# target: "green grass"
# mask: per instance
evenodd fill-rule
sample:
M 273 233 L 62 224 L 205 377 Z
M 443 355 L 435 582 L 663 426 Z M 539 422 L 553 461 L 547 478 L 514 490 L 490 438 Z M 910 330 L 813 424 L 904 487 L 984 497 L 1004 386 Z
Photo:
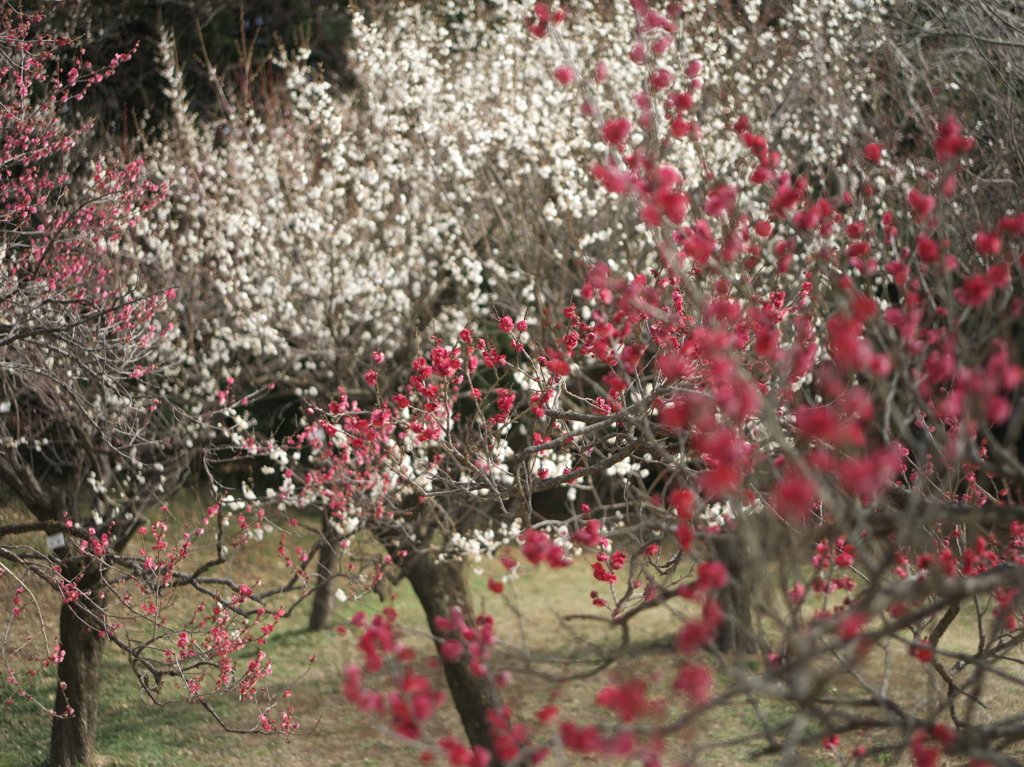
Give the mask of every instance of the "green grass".
M 99 752 L 119 765 L 184 765 L 196 763 L 191 754 L 193 733 L 207 725 L 202 711 L 198 707 L 181 705 L 155 709 L 140 702 L 134 678 L 126 663 L 113 652 L 108 652 L 103 663 L 99 728 Z M 19 701 L 0 712 L 0 764 L 4 767 L 19 767 L 42 764 L 47 756 L 50 719 L 45 712 Z M 52 701 L 55 675 L 39 675 L 34 686 L 42 701 Z
M 242 765 L 285 767 L 304 765 L 377 765 L 398 767 L 419 765 L 419 748 L 400 742 L 346 701 L 339 688 L 344 667 L 361 658 L 352 636 L 331 632 L 307 633 L 308 601 L 272 635 L 263 649 L 273 658 L 274 672 L 269 681 L 274 693 L 291 688 L 300 732 L 288 742 L 281 736 L 241 735 L 224 732 L 198 704 L 177 702 L 158 707 L 140 697 L 138 684 L 126 660 L 113 646 L 106 649 L 101 674 L 101 702 L 97 744 L 98 764 L 104 767 L 138 767 L 188 765 L 227 767 Z M 522 577 L 506 586 L 506 595 L 524 610 L 521 617 L 487 587 L 487 577 L 503 571 L 497 563 L 488 563 L 488 575 L 467 574 L 479 611 L 492 613 L 514 643 L 522 630 L 542 652 L 554 654 L 572 647 L 572 642 L 560 632 L 557 615 L 593 611 L 587 596 L 592 584 L 587 568 L 553 571 L 546 567 L 525 570 Z M 25 767 L 42 764 L 47 756 L 50 719 L 40 708 L 17 699 L 11 707 L 0 706 L 0 767 Z M 442 673 L 423 662 L 434 655 L 433 645 L 421 635 L 428 628 L 411 587 L 405 581 L 394 588 L 392 598 L 385 604 L 372 592 L 359 601 L 336 606 L 335 617 L 339 621 L 361 610 L 373 613 L 394 606 L 406 630 L 403 641 L 417 650 L 419 669 L 443 689 Z M 251 583 L 256 575 L 276 566 L 275 545 L 247 548 L 230 566 L 235 577 Z M 549 687 L 523 674 L 509 692 L 526 719 L 545 704 Z M 565 691 L 560 702 L 567 713 L 587 717 L 596 691 L 608 681 L 602 675 Z M 670 651 L 669 625 L 636 628 L 636 648 L 664 657 Z M 235 727 L 252 727 L 257 719 L 251 704 L 236 699 L 215 699 L 216 710 Z M 55 680 L 53 672 L 35 677 L 31 689 L 46 706 L 52 705 Z M 440 712 L 440 727 L 459 734 L 459 721 L 450 702 Z M 600 643 L 611 646 L 618 634 L 607 634 Z M 12 692 L 0 681 L 0 695 Z M 239 654 L 240 666 L 252 652 Z M 178 610 L 186 611 L 184 596 Z
M 352 636 L 331 632 L 307 633 L 308 601 L 272 635 L 264 648 L 273 659 L 275 671 L 268 681 L 273 694 L 292 689 L 291 703 L 302 728 L 289 742 L 281 736 L 241 735 L 225 732 L 199 705 L 177 702 L 158 707 L 140 698 L 138 685 L 124 657 L 110 646 L 103 659 L 97 767 L 152 767 L 186 765 L 201 767 L 305 767 L 312 764 L 328 767 L 412 767 L 419 764 L 419 749 L 387 734 L 385 724 L 363 715 L 345 700 L 339 688 L 344 667 L 361 659 Z M 577 648 L 557 616 L 593 612 L 587 594 L 595 585 L 585 564 L 565 570 L 524 568 L 521 578 L 507 584 L 505 596 L 521 613 L 487 589 L 487 577 L 502 570 L 494 561 L 483 575 L 466 570 L 478 610 L 494 614 L 502 637 L 515 644 L 524 632 L 536 654 L 557 655 Z M 566 717 L 585 722 L 603 718 L 594 712 L 594 696 L 605 684 L 631 674 L 655 680 L 658 691 L 668 694 L 677 659 L 671 641 L 681 619 L 665 608 L 646 612 L 631 627 L 631 650 L 611 669 L 561 689 L 558 703 Z M 51 719 L 39 708 L 17 698 L 9 708 L 0 704 L 0 767 L 35 767 L 45 762 Z M 424 662 L 435 654 L 432 644 L 421 634 L 427 627 L 409 584 L 401 583 L 385 604 L 374 593 L 336 608 L 338 621 L 362 609 L 371 613 L 393 605 L 407 630 L 402 640 L 418 651 L 417 669 L 443 689 L 442 673 Z M 758 719 L 744 700 L 738 699 L 701 720 L 694 732 L 675 740 L 665 763 L 680 762 L 688 737 L 700 742 L 719 741 L 760 730 Z M 550 685 L 526 674 L 518 674 L 505 695 L 519 717 L 528 720 L 549 701 Z M 250 583 L 276 565 L 275 545 L 245 547 L 229 567 L 234 577 Z M 894 657 L 894 683 L 909 696 L 926 689 L 926 669 L 899 652 Z M 251 703 L 238 701 L 237 696 L 213 698 L 217 710 L 233 727 L 252 727 L 257 719 Z M 700 755 L 701 767 L 747 764 L 757 744 L 749 743 Z M 970 650 L 970 628 L 961 617 L 943 641 L 950 649 Z M 46 706 L 51 705 L 55 682 L 52 670 L 33 679 L 31 689 Z M 786 722 L 792 710 L 784 703 L 763 701 L 761 711 L 770 725 Z M 993 713 L 1018 709 L 1015 687 L 995 693 Z M 439 713 L 439 730 L 460 733 L 459 721 L 448 702 Z M 820 749 L 808 749 L 802 764 L 834 764 Z M 554 765 L 595 764 L 590 758 L 572 756 L 547 762 Z M 591 638 L 600 646 L 613 647 L 619 635 L 610 631 Z M 761 663 L 752 656 L 735 660 L 755 672 Z M 0 702 L 12 691 L 0 680 Z M 43 606 L 55 617 L 56 601 Z M 905 757 L 892 757 L 892 763 L 905 764 Z M 187 610 L 185 598 L 176 610 Z
M 168 765 L 283 767 L 315 765 L 411 767 L 419 764 L 419 750 L 387 734 L 384 727 L 356 710 L 341 695 L 340 682 L 344 666 L 361 658 L 351 635 L 341 636 L 332 631 L 312 634 L 305 632 L 309 603 L 272 634 L 265 648 L 275 663 L 270 685 L 275 694 L 289 687 L 301 729 L 289 744 L 283 737 L 230 734 L 221 729 L 199 705 L 176 702 L 159 708 L 139 698 L 138 685 L 125 659 L 112 647 L 104 655 L 97 751 L 102 767 L 144 767 Z M 487 575 L 467 573 L 479 612 L 493 613 L 504 637 L 514 644 L 525 634 L 537 655 L 559 656 L 580 649 L 557 616 L 595 612 L 587 595 L 595 585 L 585 564 L 565 570 L 525 567 L 520 578 L 508 584 L 503 598 L 487 590 L 487 576 L 498 574 L 502 567 L 495 562 L 486 564 Z M 660 673 L 663 688 L 671 681 L 676 660 L 671 642 L 680 620 L 667 609 L 644 612 L 631 627 L 631 651 L 614 668 L 562 689 L 558 702 L 566 717 L 592 722 L 595 695 L 605 684 L 632 674 L 649 678 Z M 22 767 L 41 764 L 46 755 L 50 722 L 46 713 L 20 702 L 0 712 L 0 767 Z M 408 630 L 403 640 L 419 652 L 418 668 L 443 689 L 442 673 L 423 662 L 434 655 L 433 645 L 420 634 L 427 628 L 410 585 L 402 582 L 385 605 L 372 592 L 359 601 L 336 606 L 336 618 L 348 617 L 358 610 L 373 612 L 393 605 Z M 552 686 L 526 674 L 519 674 L 507 693 L 510 703 L 525 720 L 547 703 Z M 229 568 L 234 577 L 249 583 L 277 565 L 273 546 L 245 547 Z M 702 734 L 719 740 L 734 736 L 737 728 L 756 729 L 748 708 L 737 704 L 717 713 Z M 222 716 L 237 727 L 252 727 L 256 717 L 251 705 L 236 700 L 221 698 L 215 704 Z M 617 645 L 618 631 L 595 631 L 599 624 L 588 621 L 570 626 L 587 632 L 587 639 L 606 649 Z M 705 765 L 746 763 L 749 747 L 727 749 L 721 761 L 701 760 Z M 459 722 L 451 704 L 440 711 L 440 728 L 459 734 Z M 34 681 L 41 701 L 52 702 L 53 676 Z M 588 758 L 569 757 L 551 763 L 578 765 L 594 763 Z M 772 719 L 785 714 L 772 710 Z
M 386 754 L 411 753 L 414 763 L 417 752 L 373 736 L 373 728 L 341 697 L 339 681 L 343 667 L 353 660 L 353 641 L 332 631 L 313 633 L 307 631 L 309 599 L 271 635 L 263 649 L 273 658 L 274 672 L 267 681 L 274 695 L 293 688 L 296 717 L 301 723 L 300 733 L 288 743 L 284 737 L 227 733 L 200 705 L 179 701 L 180 694 L 168 684 L 169 704 L 157 706 L 140 695 L 139 686 L 126 658 L 113 645 L 106 648 L 101 667 L 100 710 L 97 738 L 97 763 L 106 767 L 147 767 L 151 765 L 271 765 L 306 764 L 315 753 L 318 765 L 394 763 Z M 51 719 L 45 709 L 53 705 L 56 676 L 52 668 L 28 680 L 27 689 L 40 705 L 17 696 L 15 690 L 0 676 L 0 767 L 26 767 L 43 764 L 47 756 Z M 278 566 L 276 546 L 269 543 L 243 547 L 219 573 L 249 584 Z M 257 724 L 257 714 L 251 702 L 240 702 L 236 696 L 207 696 L 224 720 L 232 727 L 248 729 Z M 195 519 L 204 507 L 203 499 L 177 499 L 168 517 L 171 541 L 185 519 Z M 43 587 L 38 592 L 43 617 L 51 633 L 55 628 L 59 602 Z M 392 604 L 412 619 L 420 614 L 410 588 L 398 588 Z M 374 612 L 384 607 L 372 593 L 364 602 L 338 606 L 336 617 L 340 620 L 362 609 Z M 209 602 L 208 598 L 183 593 L 179 604 L 169 608 L 169 616 L 189 615 L 196 600 Z M 0 583 L 0 603 L 10 600 L 13 585 Z M 236 654 L 241 668 L 257 648 Z M 16 517 L 17 510 L 0 509 L 4 517 Z M 38 652 L 43 642 L 38 640 L 26 646 Z M 10 646 L 25 639 L 6 637 Z M 410 623 L 425 629 L 422 619 Z M 43 540 L 25 541 L 41 547 Z M 1 702 L 13 696 L 13 704 L 5 705 Z M 22 631 L 33 633 L 23 620 Z
M 277 694 L 286 688 L 294 690 L 293 699 L 302 728 L 289 744 L 282 736 L 242 735 L 225 732 L 200 705 L 176 701 L 160 707 L 142 699 L 132 670 L 124 657 L 109 646 L 104 655 L 101 674 L 101 700 L 97 750 L 105 767 L 147 767 L 151 765 L 283 765 L 308 761 L 311 751 L 318 752 L 318 765 L 397 764 L 389 757 L 383 761 L 380 751 L 395 753 L 409 752 L 413 764 L 417 752 L 382 739 L 364 737 L 375 733 L 363 717 L 342 699 L 339 682 L 342 668 L 354 657 L 351 639 L 338 636 L 334 631 L 311 633 L 303 631 L 307 615 L 301 614 L 274 633 L 264 648 L 274 659 L 274 672 L 268 681 Z M 17 698 L 11 706 L 0 706 L 0 767 L 26 767 L 45 763 L 51 718 L 38 707 Z M 233 700 L 226 696 L 212 699 L 219 713 L 233 726 L 251 728 L 257 719 L 251 704 L 237 702 L 237 694 Z M 40 674 L 32 681 L 31 692 L 48 705 L 52 703 L 55 673 Z M 326 732 L 327 723 L 343 735 L 362 734 L 339 755 L 337 733 Z M 398 608 L 408 612 L 412 596 L 408 589 L 398 589 Z M 0 691 L 9 696 L 10 688 L 4 683 Z M 315 737 L 300 734 L 315 728 Z M 311 655 L 317 655 L 316 663 L 308 663 Z M 355 613 L 355 607 L 337 613 Z M 240 654 L 240 663 L 250 654 Z M 324 719 L 317 728 L 316 719 Z

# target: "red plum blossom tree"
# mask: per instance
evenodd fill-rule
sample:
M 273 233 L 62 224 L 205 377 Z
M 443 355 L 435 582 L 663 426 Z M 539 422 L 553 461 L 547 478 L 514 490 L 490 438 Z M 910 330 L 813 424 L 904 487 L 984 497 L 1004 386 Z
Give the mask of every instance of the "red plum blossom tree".
M 212 505 L 199 527 L 170 532 L 163 522 L 148 523 L 146 515 L 185 481 L 203 433 L 231 434 L 233 402 L 224 389 L 193 410 L 170 372 L 181 336 L 167 308 L 175 299 L 175 278 L 138 248 L 132 229 L 159 205 L 167 189 L 146 178 L 143 159 L 128 161 L 93 156 L 78 164 L 74 150 L 89 139 L 88 127 L 76 127 L 74 107 L 90 87 L 110 76 L 130 54 L 118 55 L 106 67 L 94 68 L 68 52 L 70 41 L 48 36 L 43 17 L 6 3 L 0 11 L 0 92 L 4 106 L 0 120 L 0 434 L 0 480 L 23 505 L 27 518 L 5 507 L 0 525 L 0 586 L 3 590 L 3 640 L 0 646 L 7 706 L 17 697 L 38 705 L 53 716 L 48 764 L 60 767 L 91 763 L 99 710 L 100 659 L 105 645 L 113 644 L 128 657 L 145 690 L 155 699 L 165 675 L 179 679 L 183 697 L 198 699 L 230 689 L 254 700 L 262 693 L 257 683 L 271 671 L 265 655 L 236 675 L 235 652 L 263 642 L 284 611 L 268 607 L 251 586 L 208 573 L 261 527 L 261 513 L 240 522 L 240 539 L 226 532 L 225 510 Z M 199 595 L 193 616 L 176 625 L 163 615 L 177 586 L 186 586 Z M 262 704 L 256 729 L 292 730 L 289 714 L 270 716 Z M 56 666 L 55 701 L 38 691 L 38 672 Z
M 286 496 L 328 507 L 353 547 L 366 529 L 388 549 L 373 578 L 408 577 L 428 612 L 444 673 L 470 743 L 430 728 L 440 692 L 418 672 L 394 612 L 354 617 L 364 661 L 348 670 L 344 688 L 349 699 L 449 764 L 528 764 L 568 751 L 660 764 L 671 758 L 690 763 L 718 747 L 742 744 L 792 765 L 821 747 L 845 764 L 908 752 L 915 765 L 935 764 L 943 754 L 978 764 L 1013 764 L 1024 711 L 988 712 L 985 699 L 997 684 L 1017 684 L 1023 514 L 1020 499 L 1021 363 L 1020 212 L 978 221 L 970 238 L 958 234 L 971 191 L 958 184 L 976 144 L 953 115 L 934 115 L 929 164 L 897 164 L 890 149 L 871 141 L 851 156 L 839 193 L 791 169 L 751 116 L 737 113 L 711 140 L 736 147 L 728 163 L 700 161 L 708 130 L 701 121 L 704 62 L 686 56 L 681 5 L 658 10 L 639 0 L 631 4 L 629 60 L 634 84 L 625 94 L 605 89 L 606 66 L 583 69 L 573 58 L 551 67 L 553 81 L 577 98 L 595 150 L 585 165 L 618 205 L 637 213 L 653 246 L 644 259 L 595 260 L 573 301 L 538 334 L 526 318 L 498 314 L 497 332 L 468 328 L 454 338 L 438 337 L 397 389 L 366 405 L 344 396 L 317 413 L 296 441 L 312 470 L 291 476 Z M 596 609 L 588 618 L 622 637 L 612 648 L 592 643 L 588 655 L 542 656 L 470 604 L 458 562 L 490 553 L 499 559 L 490 590 L 500 595 L 519 568 L 589 567 L 594 585 L 579 598 Z M 655 610 L 675 618 L 674 658 L 658 660 L 664 674 L 632 675 L 626 665 L 585 713 L 516 711 L 503 691 L 518 674 L 563 686 L 614 666 L 628 654 L 632 625 Z M 587 17 L 540 3 L 528 14 L 528 32 L 564 56 Z M 759 726 L 721 743 L 702 738 L 702 727 L 722 706 L 747 705 Z M 908 690 L 889 677 L 897 662 L 916 665 L 923 686 Z M 565 510 L 555 516 L 539 501 L 558 488 Z M 387 368 L 383 353 L 365 379 L 374 388 Z M 699 159 L 695 165 L 678 164 L 682 144 Z M 358 596 L 368 583 L 353 577 L 346 596 Z M 972 639 L 950 641 L 952 626 Z

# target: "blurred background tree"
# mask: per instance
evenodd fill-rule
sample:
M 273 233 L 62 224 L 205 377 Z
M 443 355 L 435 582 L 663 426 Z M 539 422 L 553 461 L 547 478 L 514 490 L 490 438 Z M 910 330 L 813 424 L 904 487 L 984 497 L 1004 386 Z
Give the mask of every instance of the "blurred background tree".
M 61 3 L 46 21 L 54 34 L 67 36 L 80 42 L 88 60 L 104 61 L 139 44 L 138 54 L 120 69 L 117 78 L 92 92 L 82 111 L 83 118 L 94 118 L 113 135 L 134 134 L 143 124 L 160 125 L 168 112 L 157 47 L 162 28 L 174 34 L 193 109 L 204 117 L 219 113 L 221 104 L 207 74 L 211 66 L 225 82 L 269 85 L 262 79 L 270 76 L 266 64 L 280 45 L 290 52 L 303 48 L 311 50 L 310 62 L 319 66 L 326 80 L 340 87 L 350 86 L 344 49 L 350 32 L 350 12 L 342 0 L 109 0 L 84 0 L 74 3 Z

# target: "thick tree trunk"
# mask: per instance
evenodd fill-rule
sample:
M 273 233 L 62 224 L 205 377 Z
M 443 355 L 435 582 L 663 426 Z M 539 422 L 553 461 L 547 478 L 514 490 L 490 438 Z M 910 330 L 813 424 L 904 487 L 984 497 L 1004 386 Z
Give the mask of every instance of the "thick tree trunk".
M 83 596 L 80 600 L 63 605 L 60 614 L 60 642 L 65 654 L 58 666 L 58 684 L 54 709 L 58 716 L 52 722 L 49 767 L 74 767 L 90 765 L 95 744 L 99 706 L 99 673 L 104 640 L 95 627 L 95 619 L 88 614 L 89 600 Z M 83 590 L 89 587 L 84 580 L 78 586 Z
M 725 528 L 720 534 L 713 537 L 710 546 L 710 554 L 726 565 L 730 575 L 729 584 L 717 595 L 727 619 L 718 630 L 715 641 L 717 648 L 724 653 L 739 650 L 746 653 L 757 650 L 753 631 L 751 600 L 745 570 L 744 545 L 738 530 Z
M 314 594 L 312 610 L 310 617 L 309 630 L 314 631 L 324 630 L 330 628 L 331 619 L 334 603 L 334 598 L 332 588 L 332 578 L 337 565 L 338 556 L 335 548 L 330 538 L 325 538 L 318 557 L 318 579 Z
M 420 555 L 405 564 L 404 573 L 411 583 L 435 634 L 434 617 L 448 617 L 452 607 L 460 607 L 467 624 L 473 624 L 475 619 L 469 605 L 468 592 L 461 564 L 457 562 L 438 562 L 428 555 Z M 452 662 L 440 657 L 449 689 L 470 743 L 488 748 L 494 753 L 487 712 L 500 706 L 498 691 L 491 680 L 474 675 L 469 668 L 468 653 Z

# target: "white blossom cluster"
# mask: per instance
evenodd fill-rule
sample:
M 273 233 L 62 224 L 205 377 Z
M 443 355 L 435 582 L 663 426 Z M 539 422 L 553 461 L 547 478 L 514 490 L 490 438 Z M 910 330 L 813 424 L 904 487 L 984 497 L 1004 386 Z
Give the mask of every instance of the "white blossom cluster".
M 522 521 L 517 518 L 508 523 L 501 521 L 497 529 L 478 529 L 468 531 L 464 534 L 456 531 L 451 534 L 447 542 L 446 551 L 439 556 L 439 560 L 451 559 L 476 563 L 485 558 L 492 559 L 501 548 L 516 543 L 522 530 Z
M 256 105 L 237 95 L 225 95 L 227 118 L 216 124 L 201 123 L 191 114 L 170 39 L 161 45 L 173 116 L 166 136 L 148 146 L 150 175 L 171 182 L 171 194 L 154 215 L 141 222 L 138 231 L 154 260 L 180 286 L 175 303 L 181 337 L 164 339 L 183 348 L 179 378 L 190 383 L 196 405 L 214 395 L 228 376 L 286 380 L 307 396 L 348 381 L 371 349 L 390 352 L 435 333 L 445 336 L 493 315 L 492 305 L 523 310 L 551 293 L 560 266 L 570 257 L 609 258 L 638 243 L 653 250 L 653 243 L 589 175 L 589 165 L 609 149 L 600 141 L 600 119 L 631 112 L 629 101 L 644 76 L 628 56 L 636 15 L 625 3 L 599 12 L 589 3 L 574 4 L 559 42 L 533 39 L 523 27 L 531 6 L 505 0 L 481 9 L 452 1 L 438 19 L 417 8 L 399 8 L 380 24 L 355 17 L 352 59 L 359 87 L 353 94 L 337 95 L 300 57 L 276 62 L 285 84 L 278 102 Z M 853 131 L 868 77 L 857 65 L 870 52 L 876 0 L 801 0 L 769 23 L 758 23 L 776 4 L 747 1 L 746 21 L 734 19 L 709 0 L 695 0 L 681 19 L 672 66 L 681 71 L 692 56 L 703 63 L 704 90 L 717 94 L 695 105 L 706 127 L 699 151 L 691 141 L 676 141 L 670 158 L 694 184 L 702 179 L 701 160 L 713 169 L 729 166 L 746 150 L 724 127 L 742 110 L 758 131 L 805 149 L 799 163 L 833 162 Z M 591 78 L 599 61 L 609 73 L 604 84 L 589 83 L 598 115 L 583 115 L 577 88 L 562 86 L 551 73 L 568 60 L 581 78 Z
M 705 65 L 706 88 L 720 96 L 723 115 L 748 115 L 753 129 L 765 135 L 791 156 L 784 159 L 815 171 L 843 170 L 842 157 L 864 132 L 862 112 L 871 92 L 876 72 L 872 65 L 887 36 L 882 34 L 883 12 L 890 4 L 885 0 L 801 0 L 784 4 L 768 0 L 747 0 L 726 4 L 709 0 L 695 0 L 683 19 L 693 55 Z M 728 8 L 744 11 L 739 18 L 730 15 Z
M 197 408 L 216 393 L 228 377 L 331 384 L 372 348 L 388 351 L 409 340 L 410 324 L 435 314 L 442 325 L 462 325 L 467 311 L 479 303 L 481 270 L 459 230 L 456 211 L 436 194 L 432 162 L 415 135 L 404 132 L 396 111 L 361 110 L 329 94 L 301 62 L 285 62 L 288 111 L 276 123 L 252 110 L 238 110 L 221 125 L 200 124 L 185 108 L 185 97 L 166 43 L 169 92 L 176 107 L 168 138 L 151 146 L 150 172 L 173 182 L 170 195 L 154 217 L 140 225 L 140 234 L 160 265 L 179 282 L 175 308 L 184 344 L 180 372 L 192 385 Z M 462 290 L 461 302 L 434 310 L 442 292 L 457 284 Z

